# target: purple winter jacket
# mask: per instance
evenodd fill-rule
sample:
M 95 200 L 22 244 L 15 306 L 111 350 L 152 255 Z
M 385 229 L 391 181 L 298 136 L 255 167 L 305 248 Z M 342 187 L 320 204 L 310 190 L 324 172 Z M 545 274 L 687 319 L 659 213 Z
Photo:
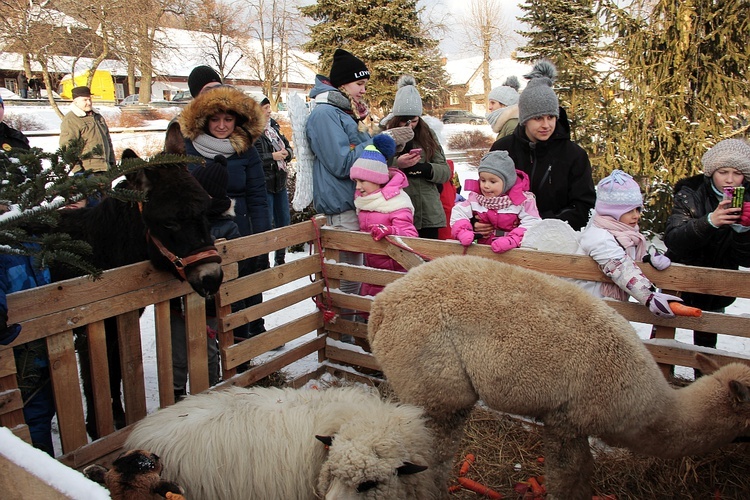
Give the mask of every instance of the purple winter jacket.
M 389 169 L 390 180 L 382 188 L 367 195 L 361 195 L 360 191 L 355 191 L 355 198 L 354 202 L 358 215 L 361 231 L 369 233 L 372 227 L 380 224 L 392 228 L 392 234 L 397 236 L 418 237 L 418 233 L 413 222 L 414 207 L 409 197 L 403 189 L 408 185 L 408 181 L 404 173 L 397 169 Z M 400 271 L 406 271 L 403 267 L 390 257 L 383 255 L 365 254 L 365 265 L 380 269 Z M 374 295 L 383 289 L 383 287 L 369 284 L 363 282 L 360 295 Z

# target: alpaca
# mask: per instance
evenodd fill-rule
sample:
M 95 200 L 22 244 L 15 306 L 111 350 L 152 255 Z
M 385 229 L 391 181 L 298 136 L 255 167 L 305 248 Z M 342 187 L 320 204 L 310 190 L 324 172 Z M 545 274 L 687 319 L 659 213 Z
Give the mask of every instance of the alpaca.
M 443 488 L 469 411 L 479 398 L 495 410 L 535 418 L 544 423 L 545 463 L 549 498 L 590 499 L 593 462 L 587 437 L 597 436 L 610 445 L 657 457 L 670 458 L 703 453 L 732 442 L 735 438 L 750 435 L 750 367 L 736 362 L 720 368 L 703 355 L 699 361 L 705 373 L 712 373 L 679 390 L 670 386 L 629 322 L 602 301 L 569 282 L 535 271 L 474 256 L 449 256 L 414 268 L 404 277 L 388 285 L 373 301 L 368 324 L 368 341 L 387 379 L 402 402 L 424 407 L 436 440 L 436 479 Z
M 426 500 L 439 498 L 439 491 L 427 465 L 431 465 L 432 438 L 425 425 L 421 409 L 408 405 L 399 405 L 381 400 L 377 393 L 354 387 L 336 387 L 323 390 L 307 390 L 252 387 L 246 389 L 234 387 L 224 390 L 192 395 L 177 404 L 160 410 L 137 423 L 125 444 L 125 448 L 144 448 L 160 456 L 164 467 L 162 477 L 180 484 L 185 490 L 185 498 L 210 500 L 229 499 L 386 499 L 405 498 Z

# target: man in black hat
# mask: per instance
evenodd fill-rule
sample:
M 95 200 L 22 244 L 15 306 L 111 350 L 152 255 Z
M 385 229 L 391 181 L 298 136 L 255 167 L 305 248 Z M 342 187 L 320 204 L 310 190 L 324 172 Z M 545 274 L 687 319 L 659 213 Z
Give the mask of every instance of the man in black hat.
M 97 146 L 101 146 L 101 153 L 82 161 L 80 167 L 76 167 L 74 171 L 100 172 L 107 171 L 110 167 L 115 165 L 115 157 L 111 139 L 107 125 L 103 117 L 92 106 L 91 90 L 85 86 L 80 86 L 72 89 L 73 102 L 70 107 L 70 111 L 65 115 L 62 121 L 59 142 L 60 146 L 67 146 L 72 139 L 84 139 L 82 154 L 90 152 Z

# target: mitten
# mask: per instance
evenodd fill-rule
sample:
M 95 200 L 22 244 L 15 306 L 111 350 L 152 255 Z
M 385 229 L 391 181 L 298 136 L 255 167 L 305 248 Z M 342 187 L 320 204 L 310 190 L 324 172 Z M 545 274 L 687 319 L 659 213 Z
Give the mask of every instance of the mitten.
M 423 163 L 418 163 L 411 167 L 403 168 L 402 172 L 408 176 L 406 177 L 419 177 L 429 179 L 431 179 L 433 171 L 431 163 L 421 162 Z
M 491 242 L 491 247 L 494 253 L 503 253 L 509 250 L 514 248 L 518 248 L 520 241 L 512 236 L 503 236 L 497 238 Z
M 653 254 L 649 253 L 643 257 L 643 262 L 652 264 L 650 265 L 659 271 L 666 269 L 671 265 L 671 260 L 663 254 L 661 254 L 657 249 Z
M 742 211 L 740 216 L 739 223 L 743 226 L 750 226 L 750 202 L 744 202 L 742 206 Z
M 453 238 L 457 240 L 465 247 L 470 246 L 473 242 L 475 238 L 475 234 L 470 221 L 465 219 L 461 219 L 454 224 L 451 229 L 452 234 Z
M 214 162 L 221 165 L 225 167 L 227 166 L 227 160 L 225 156 L 221 155 L 216 155 L 214 158 Z
M 403 127 L 397 127 L 384 131 L 383 134 L 388 135 L 393 138 L 396 144 L 396 151 L 398 152 L 402 151 L 407 143 L 413 139 L 414 135 L 413 129 L 409 126 L 405 126 Z
M 658 292 L 654 292 L 647 298 L 646 305 L 653 314 L 660 317 L 671 318 L 675 316 L 669 305 L 669 301 L 675 301 L 682 302 L 681 298 L 671 295 Z
M 387 226 L 382 224 L 372 225 L 370 232 L 374 240 L 378 241 L 384 238 L 385 236 L 393 234 L 393 226 Z

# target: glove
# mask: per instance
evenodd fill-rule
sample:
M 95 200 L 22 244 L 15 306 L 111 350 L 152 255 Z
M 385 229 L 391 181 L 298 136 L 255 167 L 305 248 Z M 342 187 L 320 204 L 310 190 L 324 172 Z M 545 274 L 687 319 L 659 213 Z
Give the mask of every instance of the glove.
M 518 248 L 519 242 L 514 238 L 510 236 L 503 236 L 497 238 L 491 242 L 491 249 L 496 253 L 503 253 L 514 248 Z
M 382 132 L 383 134 L 388 135 L 393 138 L 396 144 L 396 152 L 402 151 L 407 143 L 412 140 L 414 136 L 414 132 L 410 126 L 406 126 L 402 127 L 396 127 Z
M 433 171 L 431 163 L 422 162 L 424 163 L 418 163 L 411 167 L 403 168 L 402 172 L 408 176 L 406 177 L 419 177 L 429 179 L 431 179 Z
M 0 311 L 0 345 L 7 345 L 13 342 L 20 333 L 22 327 L 18 324 L 14 324 L 8 325 L 7 322 L 8 319 L 6 311 Z
M 671 260 L 663 254 L 662 254 L 656 249 L 654 254 L 648 253 L 643 258 L 643 262 L 651 264 L 651 266 L 660 271 L 668 268 L 671 264 Z
M 744 202 L 742 206 L 742 211 L 740 216 L 739 223 L 743 226 L 750 226 L 750 202 Z
M 649 308 L 650 312 L 659 317 L 672 318 L 675 316 L 669 305 L 669 301 L 675 301 L 682 302 L 681 298 L 671 295 L 659 292 L 655 292 L 650 295 L 646 301 L 646 306 Z
M 214 158 L 214 162 L 221 165 L 225 167 L 227 166 L 227 161 L 225 156 L 221 155 L 216 155 Z
M 453 225 L 451 230 L 453 238 L 457 239 L 465 248 L 471 245 L 475 239 L 475 235 L 470 220 L 463 219 L 458 221 Z
M 384 238 L 385 236 L 393 234 L 393 226 L 388 226 L 381 224 L 371 226 L 370 233 L 375 241 L 378 241 Z

